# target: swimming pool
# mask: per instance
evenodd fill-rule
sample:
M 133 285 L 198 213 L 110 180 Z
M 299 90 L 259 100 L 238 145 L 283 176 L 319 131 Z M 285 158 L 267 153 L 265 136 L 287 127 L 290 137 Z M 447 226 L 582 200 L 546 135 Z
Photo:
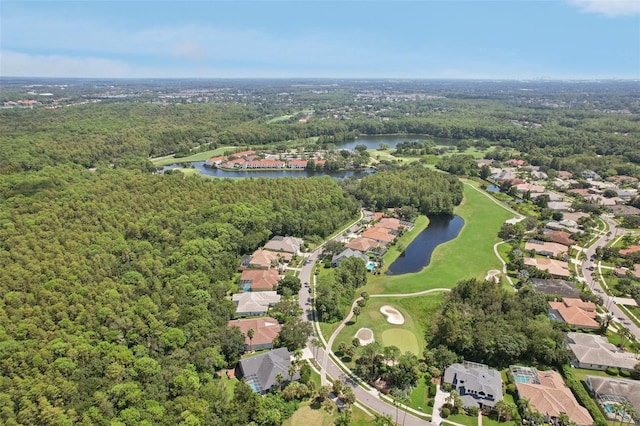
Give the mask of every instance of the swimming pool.
M 516 382 L 521 383 L 528 383 L 531 381 L 530 377 L 524 376 L 515 376 L 514 378 Z

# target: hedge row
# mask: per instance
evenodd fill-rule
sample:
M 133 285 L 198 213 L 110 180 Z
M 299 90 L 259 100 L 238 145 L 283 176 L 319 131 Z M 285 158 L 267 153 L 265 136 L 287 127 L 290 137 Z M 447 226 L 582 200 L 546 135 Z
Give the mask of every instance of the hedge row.
M 586 408 L 594 419 L 594 424 L 597 426 L 607 426 L 607 420 L 606 418 L 594 400 L 590 396 L 581 383 L 575 376 L 571 366 L 567 364 L 562 366 L 562 372 L 566 383 L 572 391 L 578 402 Z

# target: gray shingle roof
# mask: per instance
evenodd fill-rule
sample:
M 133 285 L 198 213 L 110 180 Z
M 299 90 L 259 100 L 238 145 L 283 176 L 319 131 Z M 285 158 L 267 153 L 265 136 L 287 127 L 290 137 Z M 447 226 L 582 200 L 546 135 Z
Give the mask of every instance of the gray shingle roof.
M 461 396 L 467 395 L 471 397 L 476 401 L 476 406 L 478 401 L 484 405 L 493 406 L 497 401 L 502 400 L 502 380 L 499 372 L 481 364 L 466 364 L 454 363 L 445 370 L 444 378 L 444 382 L 452 384 L 454 388 L 458 390 Z M 467 402 L 472 402 L 467 398 L 463 398 L 466 407 Z
M 268 391 L 277 384 L 276 376 L 281 373 L 285 381 L 289 381 L 289 368 L 291 365 L 291 353 L 285 348 L 279 348 L 259 355 L 241 360 L 240 364 L 243 380 L 249 384 L 257 393 L 263 393 Z M 293 377 L 293 380 L 298 380 L 300 376 L 298 371 Z

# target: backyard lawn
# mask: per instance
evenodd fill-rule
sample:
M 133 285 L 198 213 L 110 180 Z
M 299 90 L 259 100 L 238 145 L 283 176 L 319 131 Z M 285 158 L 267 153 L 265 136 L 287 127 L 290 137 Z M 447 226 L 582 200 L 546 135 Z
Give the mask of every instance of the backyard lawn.
M 337 411 L 334 406 L 334 414 L 329 414 L 323 407 L 317 407 L 309 402 L 303 402 L 293 416 L 284 422 L 282 426 L 329 426 L 333 425 L 337 416 Z M 355 426 L 367 426 L 372 424 L 373 418 L 357 407 L 354 406 L 350 408 L 352 412 L 350 425 Z
M 463 203 L 456 209 L 455 213 L 464 219 L 465 223 L 457 238 L 441 245 L 434 250 L 430 264 L 420 272 L 400 275 L 377 275 L 369 277 L 369 282 L 364 289 L 371 294 L 384 293 L 409 293 L 436 288 L 453 288 L 458 281 L 471 278 L 483 279 L 489 269 L 501 269 L 501 264 L 493 252 L 493 245 L 499 241 L 497 234 L 504 222 L 515 215 L 497 203 L 491 198 L 469 184 L 465 182 Z

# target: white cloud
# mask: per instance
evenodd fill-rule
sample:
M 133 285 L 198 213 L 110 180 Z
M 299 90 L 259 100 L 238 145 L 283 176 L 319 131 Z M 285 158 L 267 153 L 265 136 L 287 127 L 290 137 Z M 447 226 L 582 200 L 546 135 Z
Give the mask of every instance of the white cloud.
M 602 14 L 609 17 L 626 16 L 640 15 L 640 0 L 569 0 L 570 4 L 577 7 L 582 11 L 588 13 L 595 13 Z
M 172 53 L 175 57 L 182 58 L 193 59 L 191 60 L 202 61 L 208 56 L 207 51 L 198 44 L 192 41 L 189 40 L 185 41 L 178 42 L 173 45 Z

